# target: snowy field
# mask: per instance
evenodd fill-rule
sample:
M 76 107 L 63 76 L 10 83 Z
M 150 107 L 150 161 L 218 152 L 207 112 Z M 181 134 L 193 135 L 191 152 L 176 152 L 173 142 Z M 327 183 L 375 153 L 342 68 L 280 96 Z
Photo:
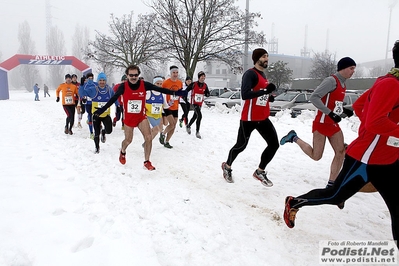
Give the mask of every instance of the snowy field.
M 60 103 L 55 103 L 55 92 L 50 90 L 51 98 L 44 98 L 40 92 L 40 102 L 35 102 L 33 93 L 10 90 L 10 99 L 0 101 L 1 136 L 0 141 L 0 265 L 70 266 L 147 265 L 177 266 L 212 265 L 241 266 L 318 265 L 319 240 L 391 240 L 390 215 L 379 193 L 359 193 L 347 201 L 343 210 L 327 205 L 302 208 L 298 213 L 295 228 L 289 229 L 281 219 L 286 195 L 300 195 L 314 188 L 324 187 L 328 179 L 329 167 L 333 155 L 331 147 L 327 143 L 324 157 L 316 163 L 307 157 L 296 144 L 287 144 L 279 148 L 275 157 L 266 169 L 275 186 L 268 188 L 263 186 L 251 176 L 258 165 L 265 143 L 255 130 L 246 150 L 239 155 L 232 166 L 235 183 L 229 184 L 222 177 L 221 163 L 227 159 L 228 150 L 235 144 L 240 115 L 233 109 L 203 107 L 203 117 L 201 129 L 202 139 L 187 134 L 184 128 L 178 127 L 170 142 L 174 149 L 167 149 L 160 145 L 158 138 L 154 139 L 151 160 L 157 170 L 151 172 L 143 169 L 143 138 L 137 129 L 132 143 L 127 150 L 127 164 L 121 165 L 118 160 L 119 150 L 123 136 L 120 121 L 102 146 L 100 154 L 94 154 L 94 142 L 90 139 L 85 116 L 82 129 L 75 128 L 72 136 L 64 134 L 65 114 Z M 271 117 L 280 138 L 293 128 L 304 141 L 311 141 L 312 111 L 292 119 L 287 111 Z M 345 118 L 340 124 L 348 144 L 355 138 L 359 122 L 356 117 Z

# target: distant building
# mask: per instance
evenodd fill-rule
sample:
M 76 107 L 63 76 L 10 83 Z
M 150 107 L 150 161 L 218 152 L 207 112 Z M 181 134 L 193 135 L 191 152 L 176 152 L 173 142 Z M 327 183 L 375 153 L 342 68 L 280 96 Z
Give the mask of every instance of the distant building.
M 313 89 L 322 81 L 320 80 L 309 79 L 309 73 L 312 66 L 312 58 L 308 57 L 279 54 L 269 54 L 269 65 L 278 61 L 282 61 L 287 63 L 287 67 L 293 71 L 292 77 L 294 80 L 290 88 L 301 89 Z M 206 72 L 206 81 L 209 87 L 219 87 L 236 88 L 241 86 L 241 82 L 242 74 L 234 74 L 229 66 L 223 62 L 214 60 L 215 61 L 207 61 L 204 65 L 196 67 Z M 364 90 L 370 88 L 374 82 L 376 77 L 383 75 L 393 66 L 392 59 L 383 60 L 385 59 L 369 62 L 359 63 L 357 67 L 364 77 L 373 77 L 371 78 L 366 78 L 354 77 L 347 81 L 347 89 L 355 89 Z M 250 51 L 246 61 L 249 68 L 253 66 Z
M 376 79 L 377 78 L 351 78 L 346 81 L 346 86 L 347 90 L 361 90 L 363 91 L 369 89 L 374 83 Z M 293 90 L 313 90 L 321 83 L 322 79 L 311 79 L 307 78 L 305 79 L 297 79 L 293 80 L 290 89 Z
M 206 73 L 206 81 L 209 87 L 220 87 L 235 88 L 241 86 L 241 82 L 242 74 L 234 74 L 229 66 L 223 62 L 214 60 L 212 61 L 207 61 L 205 65 L 204 69 Z M 269 54 L 269 65 L 278 61 L 282 61 L 287 63 L 287 67 L 293 70 L 292 78 L 301 78 L 308 77 L 312 63 L 311 58 L 306 57 L 285 55 L 277 54 Z M 251 52 L 248 57 L 248 66 L 249 68 L 253 66 L 253 62 L 251 58 Z

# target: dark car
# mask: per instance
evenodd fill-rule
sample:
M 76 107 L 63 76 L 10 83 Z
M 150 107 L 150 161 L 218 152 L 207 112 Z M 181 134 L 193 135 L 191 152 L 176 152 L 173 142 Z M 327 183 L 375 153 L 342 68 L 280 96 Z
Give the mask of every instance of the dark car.
M 311 93 L 307 91 L 287 91 L 283 93 L 282 93 L 275 97 L 274 102 L 270 102 L 270 114 L 273 116 L 278 112 L 283 110 L 292 108 L 294 106 L 305 103 L 308 103 Z
M 345 95 L 343 102 L 343 107 L 347 108 L 353 111 L 352 105 L 360 96 L 363 91 L 359 91 L 361 92 L 347 92 Z M 306 103 L 308 104 L 303 104 L 297 105 L 292 108 L 291 116 L 294 118 L 301 114 L 303 110 L 308 110 L 315 111 L 318 109 L 311 103 Z M 346 117 L 346 115 L 341 113 L 341 117 Z

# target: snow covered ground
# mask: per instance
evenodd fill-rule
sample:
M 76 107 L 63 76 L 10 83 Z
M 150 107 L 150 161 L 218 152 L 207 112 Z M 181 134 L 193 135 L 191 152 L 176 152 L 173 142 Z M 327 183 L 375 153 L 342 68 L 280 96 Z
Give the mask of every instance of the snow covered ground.
M 55 103 L 54 90 L 50 98 L 40 97 L 40 102 L 34 102 L 34 94 L 22 91 L 10 91 L 10 99 L 0 101 L 1 136 L 0 141 L 0 265 L 119 265 L 160 265 L 164 266 L 207 265 L 318 265 L 320 240 L 391 240 L 390 215 L 379 193 L 359 193 L 347 201 L 344 210 L 329 205 L 302 208 L 298 213 L 295 228 L 289 229 L 281 219 L 286 195 L 298 195 L 317 187 L 324 187 L 327 181 L 332 154 L 332 148 L 327 143 L 324 157 L 316 163 L 307 157 L 295 143 L 281 146 L 267 169 L 274 186 L 268 189 L 252 178 L 265 144 L 257 132 L 253 132 L 247 149 L 238 156 L 232 167 L 235 183 L 229 184 L 222 178 L 221 163 L 227 159 L 228 150 L 235 144 L 240 115 L 233 109 L 203 107 L 203 117 L 201 129 L 202 140 L 187 134 L 184 128 L 178 128 L 170 142 L 175 148 L 169 150 L 160 145 L 157 138 L 153 142 L 151 160 L 157 171 L 143 170 L 143 138 L 137 129 L 132 144 L 127 148 L 127 165 L 121 165 L 118 160 L 120 144 L 124 137 L 119 122 L 105 144 L 101 143 L 101 154 L 94 154 L 94 145 L 85 122 L 82 129 L 75 128 L 72 136 L 64 134 L 65 115 L 60 103 Z M 287 112 L 271 117 L 280 138 L 293 128 L 304 141 L 311 141 L 311 124 L 314 113 L 308 112 L 294 119 Z M 355 138 L 359 122 L 355 116 L 340 122 L 347 144 Z

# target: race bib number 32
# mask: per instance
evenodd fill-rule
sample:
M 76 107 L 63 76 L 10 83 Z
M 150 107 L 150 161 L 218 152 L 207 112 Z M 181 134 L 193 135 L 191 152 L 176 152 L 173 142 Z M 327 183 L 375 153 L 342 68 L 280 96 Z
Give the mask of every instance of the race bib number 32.
M 140 100 L 129 100 L 127 104 L 127 112 L 130 113 L 134 113 L 136 114 L 141 112 L 142 108 L 142 101 Z

